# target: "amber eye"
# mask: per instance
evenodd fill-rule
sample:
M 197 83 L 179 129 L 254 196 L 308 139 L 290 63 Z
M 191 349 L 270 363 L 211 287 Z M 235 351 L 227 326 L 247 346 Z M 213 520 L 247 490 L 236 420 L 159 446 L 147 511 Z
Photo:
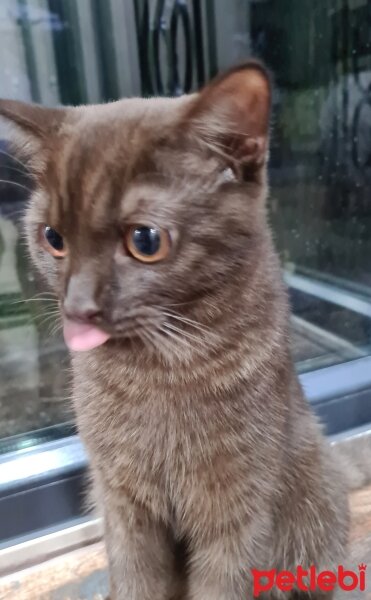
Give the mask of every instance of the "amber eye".
M 48 252 L 57 258 L 63 258 L 66 254 L 65 243 L 64 245 L 63 237 L 54 229 L 48 226 L 41 226 L 41 240 L 43 245 Z
M 140 261 L 150 263 L 156 262 L 164 259 L 168 255 L 170 248 L 170 238 L 168 232 L 157 228 L 137 225 L 139 226 L 131 226 L 126 233 L 125 239 L 128 252 L 135 258 Z

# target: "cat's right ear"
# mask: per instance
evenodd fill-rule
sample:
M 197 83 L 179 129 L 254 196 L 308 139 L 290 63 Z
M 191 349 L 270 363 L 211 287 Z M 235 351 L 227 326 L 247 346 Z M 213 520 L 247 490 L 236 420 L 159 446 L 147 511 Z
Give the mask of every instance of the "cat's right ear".
M 272 94 L 270 77 L 265 67 L 256 61 L 251 60 L 230 70 L 215 78 L 193 97 L 186 116 L 186 125 L 188 130 L 200 140 L 205 142 L 208 149 L 218 155 L 227 162 L 228 166 L 240 172 L 247 167 L 254 169 L 264 166 L 267 159 L 268 150 L 271 101 Z
M 52 151 L 52 144 L 54 137 L 60 128 L 66 116 L 66 109 L 62 108 L 49 108 L 38 105 L 15 100 L 0 100 L 0 117 L 9 128 L 9 135 L 7 135 L 14 153 L 20 157 L 34 174 L 40 173 L 45 165 L 48 152 Z

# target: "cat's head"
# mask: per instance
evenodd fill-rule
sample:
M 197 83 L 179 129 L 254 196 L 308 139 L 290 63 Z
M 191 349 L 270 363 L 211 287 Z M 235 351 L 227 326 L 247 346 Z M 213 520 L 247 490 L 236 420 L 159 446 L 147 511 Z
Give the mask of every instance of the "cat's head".
M 66 342 L 72 350 L 87 350 L 113 339 L 140 338 L 144 344 L 155 348 L 163 342 L 171 344 L 182 341 L 195 347 L 217 313 L 230 306 L 256 269 L 257 258 L 263 250 L 265 226 L 265 178 L 271 93 L 269 79 L 260 64 L 252 62 L 236 68 L 217 78 L 198 93 L 176 99 L 126 99 L 105 105 L 57 108 L 53 109 L 9 100 L 0 101 L 0 114 L 11 123 L 16 148 L 34 175 L 35 186 L 26 215 L 26 231 L 31 257 L 59 298 Z

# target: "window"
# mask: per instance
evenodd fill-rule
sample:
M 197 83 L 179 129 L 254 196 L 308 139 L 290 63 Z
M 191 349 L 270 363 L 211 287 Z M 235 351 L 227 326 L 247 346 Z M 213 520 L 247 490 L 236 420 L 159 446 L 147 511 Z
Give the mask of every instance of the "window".
M 197 89 L 218 72 L 251 54 L 261 57 L 273 72 L 275 83 L 270 170 L 270 216 L 292 304 L 292 350 L 307 394 L 331 435 L 351 435 L 351 430 L 367 430 L 371 419 L 371 199 L 371 12 L 368 0 L 233 0 L 227 5 L 220 0 L 191 1 L 100 0 L 3 0 L 0 4 L 0 96 L 39 102 L 47 105 L 93 103 L 134 95 L 177 95 Z M 5 125 L 0 125 L 0 540 L 11 544 L 17 536 L 63 523 L 82 514 L 82 493 L 86 457 L 74 429 L 68 401 L 69 359 L 55 321 L 55 302 L 29 265 L 22 237 L 21 214 L 33 184 L 20 161 L 9 153 Z

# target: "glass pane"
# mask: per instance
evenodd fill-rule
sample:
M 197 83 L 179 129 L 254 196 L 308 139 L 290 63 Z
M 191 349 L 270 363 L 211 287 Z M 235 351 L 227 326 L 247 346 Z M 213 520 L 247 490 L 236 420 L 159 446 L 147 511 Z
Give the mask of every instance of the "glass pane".
M 32 436 L 4 439 L 0 444 L 0 450 L 7 451 L 50 439 L 70 432 L 71 428 L 60 425 L 72 420 L 67 398 L 69 377 L 68 368 L 68 357 L 55 318 L 56 306 L 52 296 L 30 268 L 22 235 L 21 216 L 32 185 L 23 165 L 18 159 L 12 157 L 5 141 L 6 133 L 5 126 L 1 123 L 0 128 L 0 438 L 36 431 Z M 48 1 L 21 2 L 5 1 L 0 4 L 1 35 L 0 40 L 0 96 L 56 104 L 61 101 L 61 74 L 57 64 L 57 39 L 71 30 L 63 14 L 49 10 Z M 72 78 L 68 90 L 72 101 L 74 83 Z
M 56 306 L 52 296 L 40 282 L 31 269 L 27 259 L 25 246 L 21 231 L 20 219 L 31 182 L 23 172 L 23 165 L 9 157 L 6 145 L 2 144 L 0 148 L 0 345 L 0 405 L 1 409 L 0 426 L 0 438 L 66 421 L 71 418 L 65 398 L 68 380 L 68 358 L 56 323 L 55 314 Z
M 277 244 L 280 250 L 293 305 L 293 348 L 300 372 L 361 357 L 370 353 L 371 281 L 371 206 L 369 188 L 371 181 L 371 108 L 370 99 L 371 71 L 370 3 L 366 0 L 342 2 L 335 0 L 269 0 L 251 3 L 251 24 L 253 48 L 273 70 L 276 85 L 271 156 L 271 216 Z
M 371 280 L 371 205 L 369 195 L 371 172 L 371 66 L 370 9 L 367 0 L 260 0 L 229 3 L 227 12 L 223 1 L 179 2 L 100 0 L 5 0 L 0 3 L 0 97 L 16 98 L 48 105 L 94 103 L 135 95 L 175 95 L 195 90 L 219 71 L 252 54 L 260 56 L 271 68 L 275 81 L 274 110 L 270 167 L 271 189 L 269 204 L 273 227 L 293 305 L 292 345 L 299 372 L 305 372 L 370 354 Z M 21 163 L 10 155 L 4 124 L 0 124 L 0 439 L 37 430 L 28 440 L 42 440 L 70 433 L 69 384 L 68 357 L 53 314 L 55 303 L 29 265 L 22 237 L 21 215 L 32 184 Z M 9 450 L 12 442 L 7 438 L 0 449 Z M 20 436 L 12 444 L 29 443 Z

